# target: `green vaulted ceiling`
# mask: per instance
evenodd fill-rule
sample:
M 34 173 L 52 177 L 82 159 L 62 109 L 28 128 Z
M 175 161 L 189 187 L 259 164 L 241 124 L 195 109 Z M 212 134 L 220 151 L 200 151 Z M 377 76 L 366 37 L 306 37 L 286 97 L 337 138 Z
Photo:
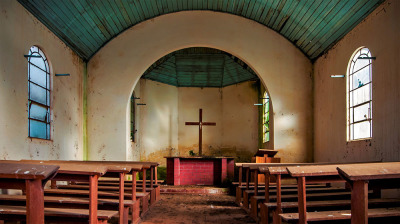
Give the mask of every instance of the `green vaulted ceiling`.
M 208 48 L 188 48 L 182 50 L 176 51 L 163 57 L 154 63 L 144 74 L 142 78 L 148 79 L 176 86 L 181 87 L 222 87 L 250 80 L 258 80 L 257 75 L 244 62 L 228 53 L 214 49 Z
M 324 53 L 378 6 L 384 0 L 18 0 L 20 3 L 85 60 L 89 60 L 102 46 L 128 28 L 143 21 L 165 14 L 182 11 L 193 10 L 209 10 L 228 13 L 248 18 L 276 31 L 293 43 L 312 60 Z

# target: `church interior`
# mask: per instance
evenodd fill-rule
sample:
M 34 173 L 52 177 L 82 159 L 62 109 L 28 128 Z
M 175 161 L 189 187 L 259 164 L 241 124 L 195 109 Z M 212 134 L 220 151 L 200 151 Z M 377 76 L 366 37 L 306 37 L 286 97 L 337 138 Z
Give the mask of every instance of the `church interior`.
M 400 174 L 400 128 L 400 0 L 337 0 L 333 1 L 301 0 L 109 0 L 102 1 L 82 0 L 64 1 L 50 0 L 1 0 L 0 5 L 0 124 L 0 163 L 22 161 L 35 166 L 34 160 L 39 160 L 50 166 L 59 166 L 59 171 L 79 161 L 129 166 L 133 175 L 148 170 L 151 178 L 148 188 L 155 189 L 158 184 L 157 179 L 175 178 L 171 183 L 176 183 L 176 167 L 183 166 L 183 160 L 193 157 L 209 161 L 222 170 L 217 172 L 232 183 L 247 186 L 240 195 L 259 194 L 258 186 L 263 192 L 269 178 L 259 178 L 261 167 L 252 168 L 255 154 L 261 149 L 275 150 L 280 164 L 286 164 L 284 171 L 295 177 L 296 170 L 289 168 L 290 164 L 344 164 L 371 163 L 373 168 L 377 164 L 392 163 L 392 170 L 385 170 L 379 173 L 395 172 L 384 185 L 397 187 Z M 272 217 L 259 211 L 266 206 L 249 195 L 247 203 L 256 203 L 247 206 L 250 216 L 263 223 Z M 358 188 L 357 181 L 346 175 L 346 167 L 335 166 L 343 179 L 351 182 L 351 189 L 363 189 L 368 200 L 368 184 Z M 351 223 L 367 223 L 369 218 L 354 209 L 352 192 Z M 128 185 L 142 188 L 146 194 L 146 174 Z M 149 204 L 159 200 L 159 190 L 149 194 Z M 299 197 L 299 223 L 307 223 L 307 219 L 301 213 Z M 101 222 L 97 218 L 89 213 L 89 223 Z M 141 198 L 141 212 L 147 206 Z M 245 199 L 239 198 L 238 204 L 243 206 Z M 120 171 L 120 177 L 131 173 Z M 400 196 L 399 190 L 389 194 Z M 264 174 L 272 175 L 272 168 Z

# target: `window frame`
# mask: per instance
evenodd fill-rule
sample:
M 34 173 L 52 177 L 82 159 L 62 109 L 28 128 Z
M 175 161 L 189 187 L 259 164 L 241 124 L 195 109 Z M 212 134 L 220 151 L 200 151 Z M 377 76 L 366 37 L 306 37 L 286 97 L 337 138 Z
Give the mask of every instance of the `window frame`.
M 346 100 L 347 104 L 346 108 L 347 114 L 347 142 L 356 141 L 367 140 L 372 139 L 373 133 L 372 131 L 373 127 L 373 104 L 372 100 L 373 92 L 372 85 L 373 81 L 372 76 L 372 55 L 370 49 L 366 47 L 359 47 L 352 55 L 348 64 L 346 79 Z M 355 138 L 355 134 L 354 127 L 357 124 L 364 123 L 369 121 L 369 136 L 363 137 Z M 366 83 L 361 83 L 359 79 L 360 86 L 354 87 L 353 79 L 355 74 L 365 69 L 369 70 L 368 71 L 369 81 Z M 369 100 L 364 101 L 360 103 L 355 104 L 354 92 L 362 88 L 369 88 Z M 355 114 L 354 110 L 365 105 L 369 105 L 369 109 L 365 118 L 365 119 L 356 120 Z M 355 66 L 358 60 L 369 60 L 367 65 L 365 65 L 355 70 L 356 66 Z M 359 57 L 367 57 L 370 59 L 362 59 Z
M 263 107 L 262 112 L 263 110 L 262 119 L 262 129 L 263 143 L 266 143 L 270 141 L 270 99 L 269 95 L 267 91 L 265 91 L 263 95 Z
M 46 56 L 40 47 L 33 45 L 29 50 L 27 57 L 28 61 L 27 66 L 28 64 L 28 137 L 31 138 L 46 140 L 51 140 L 51 79 L 51 75 L 50 64 Z M 31 126 L 32 121 L 41 123 L 45 124 L 46 133 L 44 138 L 40 136 L 36 136 L 32 134 Z M 30 86 L 34 86 L 46 92 L 46 101 L 45 103 L 35 100 Z M 45 75 L 45 86 L 33 80 L 33 73 L 31 70 L 31 66 L 33 66 Z M 34 118 L 31 112 L 33 106 L 35 106 L 46 109 L 46 114 L 43 121 L 37 118 Z M 39 58 L 43 60 L 44 69 L 30 60 Z
M 136 124 L 136 100 L 135 93 L 134 90 L 131 96 L 130 103 L 130 137 L 131 142 L 135 142 Z

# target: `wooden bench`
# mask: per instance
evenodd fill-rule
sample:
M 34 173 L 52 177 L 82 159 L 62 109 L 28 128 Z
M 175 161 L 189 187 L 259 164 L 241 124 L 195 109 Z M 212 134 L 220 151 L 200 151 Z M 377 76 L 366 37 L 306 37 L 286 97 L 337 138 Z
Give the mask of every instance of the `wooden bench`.
M 375 217 L 371 214 L 376 214 L 381 217 L 386 216 L 400 216 L 399 212 L 399 208 L 395 208 L 388 210 L 377 212 L 379 211 L 371 211 L 368 207 L 369 198 L 368 197 L 368 185 L 371 184 L 378 186 L 389 188 L 399 188 L 398 182 L 400 179 L 400 162 L 387 162 L 383 163 L 354 164 L 348 165 L 339 165 L 337 169 L 341 177 L 347 181 L 352 186 L 351 211 L 351 219 L 352 223 L 368 224 L 368 217 Z M 388 180 L 393 182 L 389 183 L 388 184 Z
M 102 166 L 86 164 L 76 164 L 64 163 L 61 161 L 51 161 L 29 160 L 22 160 L 23 163 L 37 164 L 48 165 L 59 165 L 60 169 L 58 170 L 57 175 L 51 181 L 88 181 L 90 186 L 89 193 L 89 223 L 98 223 L 98 218 L 97 214 L 98 212 L 98 196 L 97 194 L 98 178 L 106 173 L 109 168 L 106 166 Z M 121 211 L 120 211 L 120 223 L 124 221 L 121 220 L 124 217 L 123 212 L 123 206 Z
M 119 162 L 97 161 L 70 161 L 54 160 L 50 162 L 81 165 L 100 166 L 107 167 L 107 172 L 101 178 L 111 178 L 116 179 L 117 186 L 112 187 L 114 191 L 119 192 L 119 208 L 120 212 L 123 216 L 120 215 L 120 222 L 127 223 L 128 214 L 123 213 L 124 207 L 124 196 L 123 196 L 125 192 L 131 192 L 132 196 L 131 199 L 133 202 L 131 205 L 131 222 L 139 222 L 140 218 L 139 212 L 140 212 L 140 203 L 135 203 L 136 199 L 136 194 L 137 188 L 136 179 L 132 179 L 131 184 L 129 188 L 125 188 L 125 175 L 129 174 L 136 177 L 136 173 L 143 170 L 143 165 L 137 163 Z M 148 209 L 147 203 L 149 202 L 145 201 L 148 197 L 141 197 L 144 210 L 146 213 Z M 86 189 L 90 189 L 87 180 L 81 181 L 87 184 Z M 97 190 L 102 190 L 98 180 Z M 52 183 L 52 188 L 56 188 L 58 187 L 55 182 L 53 185 Z M 78 180 L 73 182 L 79 182 Z
M 45 207 L 43 212 L 47 223 L 67 223 L 65 222 L 72 223 L 86 223 L 89 218 L 90 214 L 89 215 L 89 210 L 85 209 L 71 209 L 49 208 Z M 25 206 L 20 206 L 0 205 L 0 219 L 12 220 L 19 221 L 25 221 L 26 217 L 29 213 Z M 110 219 L 118 214 L 118 211 L 100 210 L 97 213 L 97 218 L 96 223 L 102 224 L 106 224 Z M 43 222 L 32 222 L 31 220 L 26 223 L 45 223 Z
M 352 219 L 351 210 L 342 210 L 338 211 L 334 211 L 312 212 L 307 212 L 307 221 L 312 222 L 318 221 L 319 222 L 323 221 L 348 220 Z M 382 208 L 368 209 L 367 212 L 366 218 L 381 218 L 400 217 L 400 207 L 392 207 L 390 208 Z M 293 222 L 297 223 L 299 219 L 299 213 L 285 213 L 280 215 L 284 221 L 289 222 Z M 357 224 L 361 222 L 352 222 L 353 223 Z
M 25 219 L 28 224 L 35 223 L 44 223 L 44 211 L 43 188 L 47 181 L 54 176 L 59 168 L 59 166 L 52 166 L 9 163 L 6 161 L 0 161 L 0 187 L 3 188 L 17 189 L 21 189 L 26 191 L 26 198 Z M 7 209 L 3 209 L 4 212 L 8 211 Z
M 310 208 L 314 210 L 317 209 L 342 208 L 350 208 L 351 200 L 327 200 L 323 201 L 307 201 L 307 209 L 309 210 Z M 369 206 L 389 207 L 400 206 L 400 199 L 388 199 L 374 198 L 369 201 Z M 308 221 L 325 221 L 330 220 L 332 216 L 328 213 L 333 211 L 325 211 L 327 212 L 316 215 L 312 218 L 308 217 Z M 283 219 L 288 222 L 298 222 L 298 213 L 282 213 Z M 298 202 L 281 202 L 281 208 L 289 210 L 289 209 L 293 210 L 297 210 L 298 206 Z M 276 213 L 277 204 L 275 203 L 263 203 L 272 213 Z M 317 212 L 308 212 L 307 214 L 315 214 Z M 333 214 L 340 214 L 340 212 L 334 211 Z M 327 218 L 322 219 L 323 215 Z M 342 212 L 343 215 L 347 212 Z M 318 211 L 319 214 L 322 211 Z
M 341 183 L 346 182 L 338 174 L 337 167 L 343 164 L 330 164 L 328 165 L 308 166 L 304 166 L 286 167 L 291 176 L 296 178 L 298 183 L 298 211 L 299 223 L 307 223 L 308 217 L 306 199 L 307 196 L 305 186 L 308 183 Z M 380 194 L 377 194 L 374 190 L 373 196 L 380 196 Z M 367 195 L 369 194 L 368 189 L 365 194 Z M 357 165 L 355 164 L 346 164 L 349 165 Z M 372 164 L 377 164 L 375 163 L 369 163 Z M 361 163 L 356 163 L 359 165 Z M 279 215 L 282 217 L 282 214 Z
M 153 185 L 158 182 L 157 175 L 157 167 L 159 164 L 155 162 L 148 162 L 128 161 L 86 161 L 84 162 L 91 163 L 96 163 L 100 162 L 108 164 L 112 164 L 117 165 L 115 164 L 124 165 L 141 165 L 142 167 L 141 173 L 142 172 L 143 173 L 142 178 L 141 184 L 142 186 L 142 192 L 146 192 L 147 190 L 147 184 L 143 184 L 143 183 L 147 183 L 146 176 L 147 169 L 148 170 L 150 170 L 150 188 L 155 190 L 150 191 L 150 205 L 154 205 L 154 203 L 160 199 L 160 188 L 158 185 L 156 186 Z M 132 184 L 135 180 L 137 185 L 138 183 L 136 180 L 136 178 L 132 178 Z M 136 173 L 131 175 L 133 176 L 131 177 L 136 177 Z M 82 162 L 80 161 L 68 161 L 71 162 Z

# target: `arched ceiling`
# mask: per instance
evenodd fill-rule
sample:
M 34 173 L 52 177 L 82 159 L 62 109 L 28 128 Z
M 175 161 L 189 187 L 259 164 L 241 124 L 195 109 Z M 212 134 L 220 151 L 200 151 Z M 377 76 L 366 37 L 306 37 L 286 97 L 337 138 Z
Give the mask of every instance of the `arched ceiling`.
M 259 80 L 258 76 L 253 71 L 247 64 L 231 54 L 215 49 L 207 48 L 188 48 L 173 52 L 165 56 L 158 60 L 146 70 L 142 77 L 143 78 L 152 80 L 179 87 L 223 87 L 251 80 Z
M 310 60 L 314 60 L 328 50 L 385 0 L 100 0 L 73 0 L 69 1 L 59 0 L 18 0 L 22 5 L 44 24 L 79 55 L 85 60 L 89 60 L 101 47 L 125 30 L 143 21 L 165 14 L 182 11 L 199 10 L 209 10 L 228 13 L 248 18 L 276 31 L 286 38 L 299 48 Z

